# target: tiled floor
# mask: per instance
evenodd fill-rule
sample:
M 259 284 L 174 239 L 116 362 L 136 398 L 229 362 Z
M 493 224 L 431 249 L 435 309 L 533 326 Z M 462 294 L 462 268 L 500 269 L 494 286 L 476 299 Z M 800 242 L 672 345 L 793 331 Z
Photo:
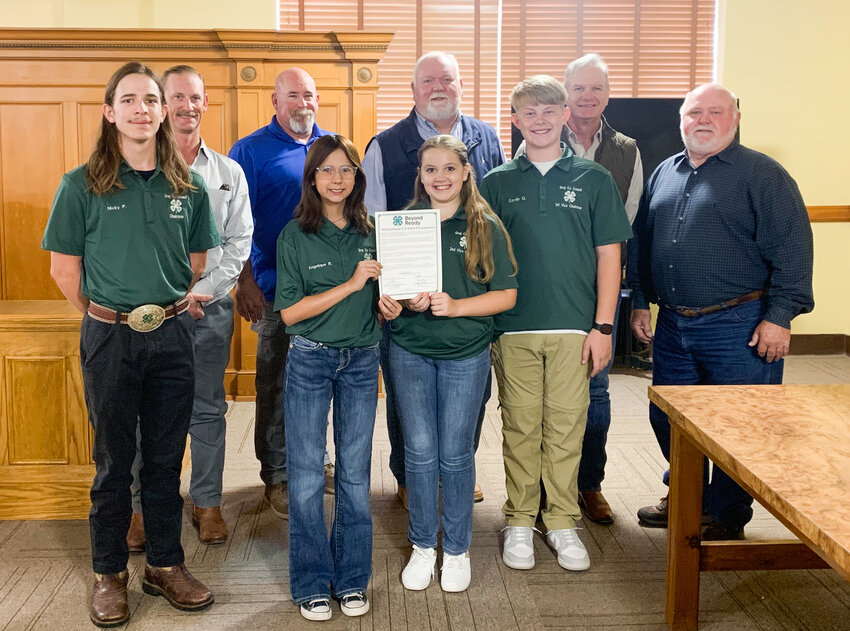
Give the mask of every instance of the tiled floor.
M 466 594 L 444 594 L 436 584 L 424 592 L 405 592 L 398 577 L 407 556 L 406 513 L 395 497 L 395 484 L 387 467 L 388 449 L 382 408 L 376 425 L 373 455 L 374 572 L 370 593 L 372 612 L 360 619 L 344 618 L 337 609 L 330 623 L 304 622 L 289 599 L 286 524 L 264 508 L 253 448 L 253 403 L 238 403 L 229 408 L 226 489 L 223 511 L 232 533 L 226 545 L 201 546 L 185 512 L 183 539 L 189 568 L 215 592 L 216 603 L 202 614 L 175 611 L 163 599 L 144 595 L 138 582 L 143 556 L 130 557 L 132 616 L 127 631 L 236 629 L 240 631 L 304 629 L 432 630 L 645 629 L 663 629 L 665 530 L 639 527 L 635 514 L 638 507 L 655 502 L 666 492 L 659 479 L 665 465 L 647 423 L 647 374 L 633 373 L 611 376 L 613 416 L 605 492 L 616 513 L 616 523 L 608 527 L 586 523 L 582 535 L 593 561 L 589 572 L 571 574 L 562 570 L 541 538 L 536 539 L 538 566 L 527 572 L 510 570 L 500 562 L 501 505 L 505 498 L 499 417 L 492 399 L 477 459 L 478 476 L 487 497 L 475 507 L 472 556 L 473 582 Z M 91 579 L 87 521 L 63 522 L 0 522 L 0 629 L 9 631 L 93 629 L 86 612 Z M 709 573 L 701 575 L 701 630 L 850 629 L 850 585 L 831 570 Z M 786 383 L 850 382 L 850 358 L 841 356 L 816 357 L 798 356 L 786 361 Z M 751 538 L 788 537 L 787 531 L 759 506 L 746 534 Z M 330 515 L 331 501 L 326 495 L 326 512 Z

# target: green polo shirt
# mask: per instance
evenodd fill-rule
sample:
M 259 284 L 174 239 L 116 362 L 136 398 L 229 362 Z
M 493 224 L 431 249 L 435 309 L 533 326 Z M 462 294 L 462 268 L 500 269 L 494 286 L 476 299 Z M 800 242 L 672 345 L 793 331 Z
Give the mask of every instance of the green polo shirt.
M 489 172 L 482 183 L 481 192 L 504 223 L 511 237 L 518 266 L 519 289 L 515 308 L 495 316 L 497 332 L 571 329 L 589 331 L 595 318 L 597 261 L 594 247 L 622 242 L 631 237 L 631 230 L 620 195 L 610 174 L 598 164 L 575 156 L 569 148 L 565 147 L 562 156 L 544 177 L 524 153 Z
M 83 257 L 82 293 L 95 303 L 120 311 L 129 311 L 142 304 L 167 304 L 177 301 L 188 292 L 192 278 L 189 253 L 203 252 L 219 244 L 220 240 L 210 209 L 208 194 L 202 178 L 193 171 L 192 182 L 196 189 L 178 197 L 172 195 L 171 187 L 159 166 L 146 182 L 127 162 L 122 162 L 118 173 L 124 189 L 96 196 L 87 185 L 85 164 L 64 175 L 57 190 L 42 242 L 42 248 L 54 252 Z
M 475 356 L 485 349 L 493 339 L 494 329 L 494 316 L 460 317 L 453 318 L 433 315 L 430 310 L 423 312 L 415 312 L 405 309 L 391 324 L 392 340 L 409 352 L 435 359 L 465 359 Z M 494 275 L 488 283 L 477 282 L 467 275 L 465 267 L 467 217 L 462 206 L 453 216 L 441 222 L 442 267 L 442 290 L 454 299 L 460 299 L 478 296 L 490 291 L 517 288 L 517 281 L 509 257 L 506 239 L 501 229 L 494 222 L 491 227 L 493 247 Z
M 325 219 L 316 234 L 308 234 L 302 231 L 297 219 L 293 219 L 284 228 L 277 241 L 277 276 L 274 308 L 279 311 L 295 304 L 306 296 L 317 295 L 340 285 L 350 279 L 360 261 L 375 258 L 376 250 L 374 230 L 365 237 L 350 225 L 342 229 Z M 378 344 L 381 334 L 377 319 L 376 304 L 378 296 L 378 283 L 369 279 L 362 289 L 350 295 L 321 314 L 286 327 L 287 334 L 304 336 L 312 341 L 340 348 L 359 348 Z

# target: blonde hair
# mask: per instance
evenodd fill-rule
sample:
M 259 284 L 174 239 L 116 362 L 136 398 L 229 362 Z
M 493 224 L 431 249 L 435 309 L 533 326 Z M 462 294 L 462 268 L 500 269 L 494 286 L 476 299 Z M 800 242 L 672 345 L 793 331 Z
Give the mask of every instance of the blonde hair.
M 120 149 L 118 130 L 115 124 L 102 117 L 100 132 L 97 139 L 95 148 L 88 160 L 86 176 L 91 190 L 97 195 L 102 195 L 125 188 L 119 176 L 119 171 L 123 158 Z M 171 186 L 173 195 L 182 196 L 189 190 L 194 190 L 190 171 L 177 146 L 170 125 L 163 121 L 156 134 L 155 142 L 157 159 L 160 167 Z M 104 103 L 113 107 L 118 83 L 127 75 L 138 74 L 145 75 L 153 80 L 159 92 L 160 102 L 164 104 L 164 90 L 158 77 L 150 68 L 138 62 L 130 62 L 118 69 L 111 77 L 106 87 Z
M 546 105 L 566 105 L 567 93 L 563 85 L 551 76 L 545 75 L 535 75 L 522 81 L 513 88 L 510 98 L 512 107 L 517 111 L 521 106 L 531 103 Z
M 486 283 L 492 279 L 495 270 L 492 231 L 497 226 L 505 236 L 508 254 L 513 270 L 512 276 L 517 274 L 517 264 L 513 252 L 511 239 L 499 217 L 495 214 L 488 203 L 481 195 L 477 187 L 474 171 L 470 164 L 470 172 L 461 189 L 460 200 L 467 216 L 465 268 L 468 277 L 477 282 Z M 460 140 L 450 135 L 436 135 L 425 141 L 418 150 L 420 168 L 424 153 L 431 148 L 441 148 L 454 152 L 464 168 L 469 163 L 467 146 Z M 414 187 L 414 197 L 410 206 L 425 202 L 430 202 L 430 198 L 425 189 L 418 172 Z

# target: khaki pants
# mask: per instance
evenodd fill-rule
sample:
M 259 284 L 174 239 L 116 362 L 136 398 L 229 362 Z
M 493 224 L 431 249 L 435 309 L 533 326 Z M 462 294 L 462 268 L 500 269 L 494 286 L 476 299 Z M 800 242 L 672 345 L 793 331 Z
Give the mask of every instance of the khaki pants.
M 498 382 L 503 424 L 503 451 L 508 499 L 502 509 L 509 526 L 534 526 L 540 505 L 540 483 L 542 479 L 547 498 L 542 517 L 547 529 L 573 528 L 581 515 L 577 500 L 577 477 L 589 398 L 589 376 L 592 369 L 591 363 L 581 365 L 581 353 L 585 336 L 578 334 L 519 334 L 501 336 L 493 346 L 493 361 Z

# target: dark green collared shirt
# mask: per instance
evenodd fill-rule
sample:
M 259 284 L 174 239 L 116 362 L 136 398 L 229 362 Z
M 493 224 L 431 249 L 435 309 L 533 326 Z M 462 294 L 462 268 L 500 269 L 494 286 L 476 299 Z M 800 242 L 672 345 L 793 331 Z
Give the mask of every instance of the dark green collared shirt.
M 511 237 L 519 269 L 517 302 L 514 308 L 496 316 L 496 332 L 571 330 L 590 331 L 596 311 L 596 247 L 620 242 L 631 238 L 631 231 L 621 198 L 611 175 L 602 166 L 576 156 L 565 146 L 562 158 L 543 176 L 524 153 L 486 175 L 480 191 L 504 223 Z
M 465 359 L 475 356 L 485 349 L 493 339 L 494 327 L 493 316 L 465 317 L 450 318 L 433 315 L 430 311 L 414 312 L 406 309 L 391 324 L 393 340 L 409 352 L 437 359 Z M 441 222 L 442 268 L 442 290 L 454 299 L 460 299 L 478 296 L 490 291 L 517 288 L 517 281 L 509 258 L 506 239 L 502 231 L 495 223 L 491 224 L 494 265 L 494 275 L 488 283 L 480 283 L 468 277 L 465 266 L 467 215 L 461 206 L 453 216 Z
M 178 300 L 188 292 L 192 277 L 189 254 L 205 251 L 220 244 L 220 240 L 210 208 L 207 191 L 202 178 L 193 171 L 192 182 L 196 189 L 178 197 L 172 195 L 171 186 L 158 165 L 153 175 L 146 181 L 124 161 L 118 173 L 125 188 L 103 195 L 95 195 L 87 185 L 85 164 L 64 175 L 57 191 L 42 242 L 42 249 L 83 257 L 82 293 L 98 304 L 121 311 L 129 311 L 142 304 L 168 304 Z
M 375 258 L 376 252 L 374 230 L 366 238 L 349 225 L 341 229 L 325 219 L 317 234 L 307 234 L 302 231 L 297 219 L 293 219 L 284 228 L 277 241 L 277 278 L 274 308 L 279 311 L 295 304 L 305 297 L 322 293 L 344 283 L 350 279 L 360 261 Z M 287 334 L 304 336 L 312 341 L 340 348 L 358 348 L 377 344 L 381 335 L 377 320 L 376 303 L 378 295 L 377 281 L 369 280 L 362 289 L 350 295 L 323 313 L 286 327 Z

